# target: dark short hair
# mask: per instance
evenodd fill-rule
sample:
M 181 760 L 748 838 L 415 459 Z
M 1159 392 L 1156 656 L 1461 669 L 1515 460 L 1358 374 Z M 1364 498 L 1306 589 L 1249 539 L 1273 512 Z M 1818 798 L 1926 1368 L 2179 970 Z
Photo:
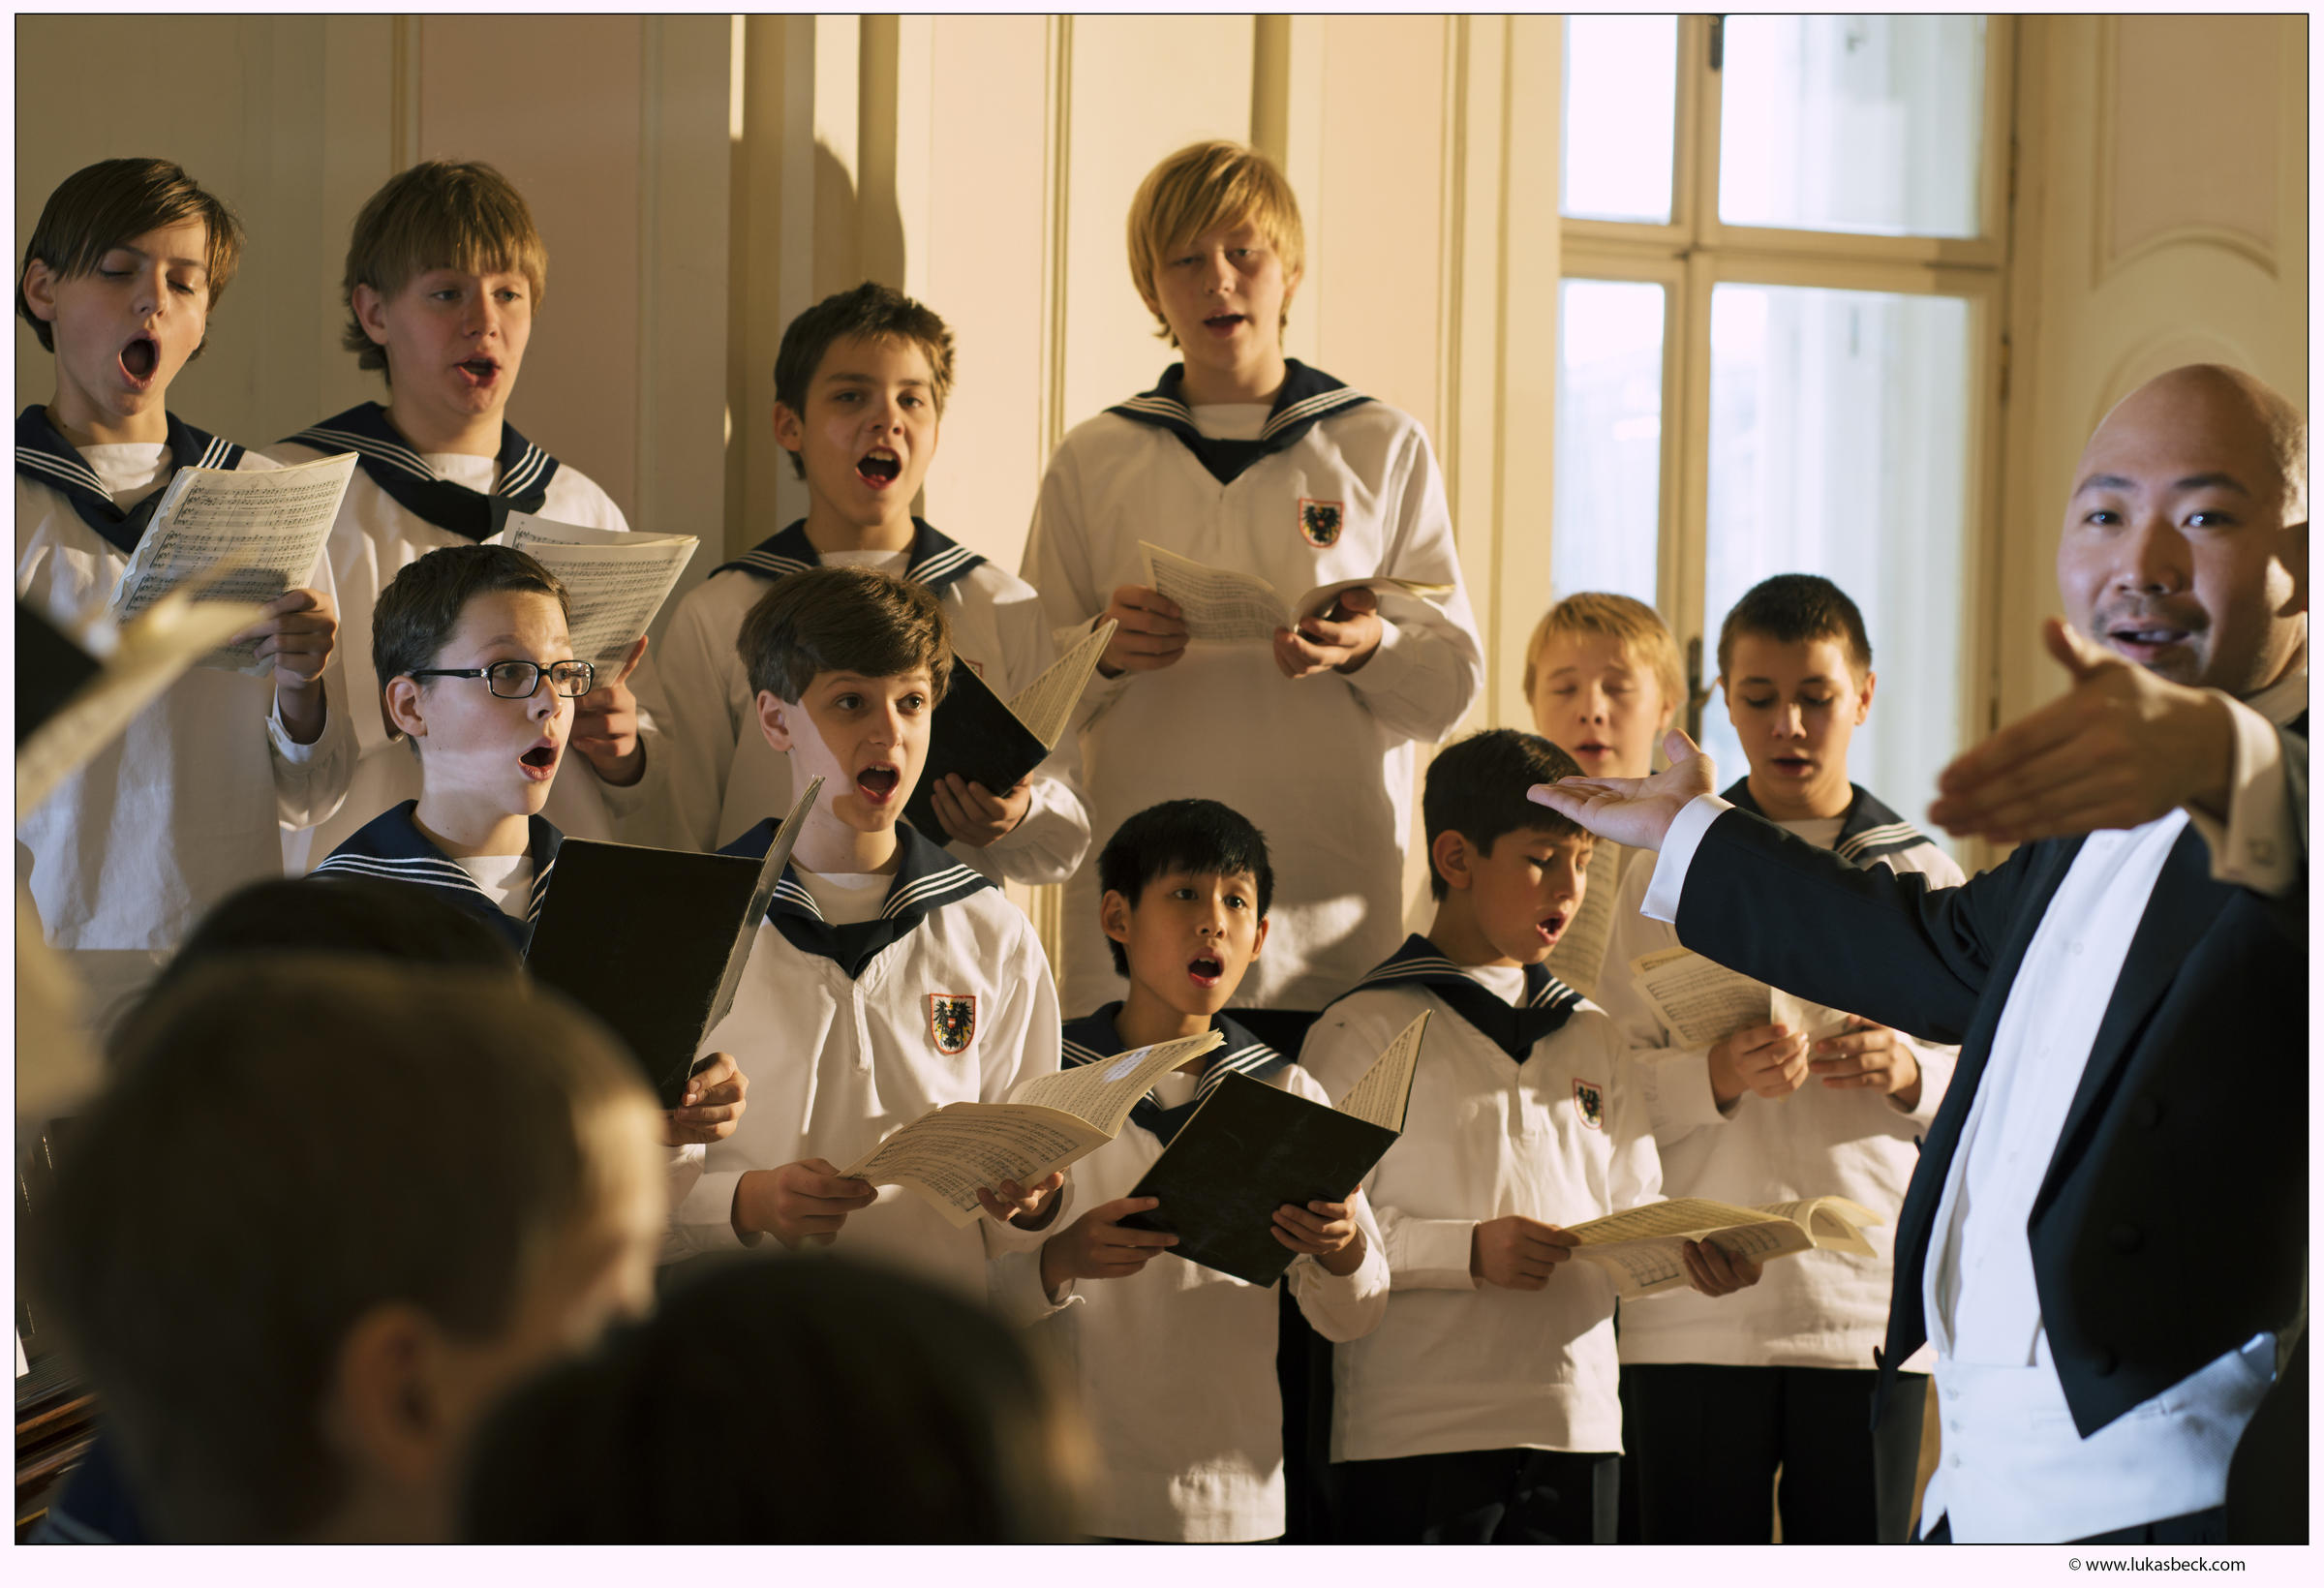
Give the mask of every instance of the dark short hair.
M 342 347 L 357 354 L 358 368 L 389 372 L 386 349 L 370 338 L 353 307 L 355 287 L 368 286 L 383 297 L 394 297 L 413 277 L 440 267 L 477 274 L 505 270 L 526 277 L 535 310 L 545 295 L 547 252 L 523 196 L 504 174 L 486 163 L 433 160 L 419 163 L 389 178 L 366 202 L 352 226 L 343 275 L 342 298 L 349 315 L 341 333 Z
M 434 665 L 457 627 L 469 603 L 479 596 L 506 592 L 536 594 L 553 598 L 570 623 L 570 599 L 561 581 L 535 559 L 510 547 L 486 544 L 462 544 L 439 548 L 403 566 L 381 593 L 374 606 L 371 648 L 375 676 L 382 689 L 389 681 Z
M 49 1209 L 31 1228 L 40 1286 L 111 1420 L 129 1485 L 168 1538 L 180 1542 L 257 1541 L 305 1536 L 344 1502 L 346 1477 L 317 1416 L 348 1330 L 375 1306 L 410 1303 L 456 1337 L 483 1341 L 505 1330 L 546 1252 L 605 1195 L 602 1111 L 626 1099 L 652 1106 L 635 1069 L 604 1028 L 546 988 L 520 993 L 505 973 L 410 968 L 333 956 L 292 954 L 222 960 L 196 970 L 130 1017 L 113 1081 L 65 1141 Z
M 461 1504 L 461 1539 L 475 1543 L 989 1543 L 1070 1542 L 1074 1531 L 1070 1409 L 1020 1336 L 983 1308 L 913 1276 L 831 1256 L 731 1259 L 673 1284 L 645 1323 L 611 1334 L 593 1356 L 556 1366 L 510 1395 L 486 1419 L 472 1446 Z M 718 1414 L 706 1418 L 698 1390 L 717 1385 Z
M 1721 628 L 1716 655 L 1723 679 L 1729 671 L 1733 642 L 1739 634 L 1755 634 L 1786 645 L 1828 639 L 1840 641 L 1848 653 L 1849 663 L 1859 682 L 1871 670 L 1874 657 L 1861 613 L 1855 604 L 1834 582 L 1814 574 L 1789 573 L 1773 576 L 1753 587 L 1727 614 Z
M 878 570 L 852 566 L 824 566 L 788 575 L 776 583 L 746 617 L 736 642 L 752 691 L 770 691 L 786 702 L 797 703 L 817 674 L 845 670 L 869 678 L 896 677 L 924 667 L 932 680 L 932 703 L 942 701 L 953 665 L 950 622 L 938 597 L 922 585 Z
M 1431 896 L 1441 901 L 1451 891 L 1432 855 L 1435 841 L 1446 831 L 1455 832 L 1485 856 L 1503 836 L 1519 831 L 1549 833 L 1561 839 L 1587 834 L 1568 817 L 1525 798 L 1529 786 L 1581 775 L 1572 755 L 1541 736 L 1508 727 L 1479 731 L 1442 749 L 1428 767 L 1422 796 L 1423 828 L 1430 854 Z
M 1102 848 L 1098 863 L 1099 891 L 1120 893 L 1134 909 L 1150 880 L 1177 870 L 1202 874 L 1248 874 L 1254 877 L 1259 919 L 1265 920 L 1271 903 L 1273 875 L 1265 835 L 1246 818 L 1224 804 L 1207 799 L 1180 799 L 1150 806 L 1126 819 Z M 1120 943 L 1108 938 L 1116 974 L 1128 975 L 1127 957 Z
M 906 343 L 919 347 L 931 367 L 931 395 L 939 418 L 944 410 L 955 376 L 955 342 L 949 326 L 933 310 L 889 287 L 868 280 L 854 288 L 827 297 L 796 316 L 784 331 L 774 367 L 775 400 L 804 418 L 810 385 L 829 349 L 839 340 L 850 338 Z M 788 453 L 796 475 L 804 478 L 804 462 L 799 452 Z
M 203 189 L 178 164 L 156 158 L 120 158 L 88 165 L 65 179 L 47 198 L 19 264 L 15 306 L 45 350 L 54 351 L 53 326 L 34 314 L 22 289 L 25 272 L 36 258 L 63 280 L 92 273 L 107 251 L 160 228 L 199 219 L 206 229 L 205 283 L 212 311 L 236 273 L 244 239 L 243 228 L 229 204 Z M 198 356 L 206 343 L 206 335 L 192 356 Z

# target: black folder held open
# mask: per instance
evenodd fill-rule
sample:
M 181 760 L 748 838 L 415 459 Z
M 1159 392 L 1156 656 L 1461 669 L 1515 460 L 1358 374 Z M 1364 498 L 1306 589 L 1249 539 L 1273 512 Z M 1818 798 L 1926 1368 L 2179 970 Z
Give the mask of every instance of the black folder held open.
M 933 788 L 945 776 L 955 774 L 995 795 L 1005 794 L 1037 768 L 1058 742 L 1116 625 L 1109 621 L 1076 645 L 1011 700 L 1004 702 L 957 653 L 947 689 L 931 721 L 929 747 L 921 777 L 903 812 L 915 828 L 941 842 L 945 834 L 933 803 Z

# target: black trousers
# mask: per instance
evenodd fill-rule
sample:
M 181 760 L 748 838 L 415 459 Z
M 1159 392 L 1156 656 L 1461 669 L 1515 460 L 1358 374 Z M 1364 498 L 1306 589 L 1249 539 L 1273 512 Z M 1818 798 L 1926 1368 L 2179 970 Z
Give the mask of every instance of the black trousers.
M 1339 1539 L 1344 1543 L 1502 1543 L 1613 1542 L 1619 1465 L 1615 1454 L 1514 1449 L 1453 1452 L 1334 1464 L 1339 1482 Z
M 1624 1443 L 1637 1454 L 1641 1535 L 1648 1543 L 1762 1543 L 1770 1541 L 1777 1510 L 1787 1543 L 1901 1542 L 1907 1541 L 1925 1402 L 1926 1374 L 1901 1374 L 1877 1435 L 1868 1425 L 1877 1370 L 1744 1367 L 1697 1364 L 1624 1365 L 1628 1408 Z
M 2226 1508 L 2220 1507 L 2070 1541 L 2082 1544 L 2211 1544 L 2226 1542 Z M 1952 1543 L 1948 1516 L 1942 1516 L 1918 1541 L 1925 1543 Z

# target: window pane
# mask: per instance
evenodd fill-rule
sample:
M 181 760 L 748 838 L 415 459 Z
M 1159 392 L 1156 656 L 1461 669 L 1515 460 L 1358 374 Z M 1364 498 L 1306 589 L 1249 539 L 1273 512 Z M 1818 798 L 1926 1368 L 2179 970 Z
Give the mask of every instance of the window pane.
M 1976 236 L 1978 229 L 1985 18 L 1977 15 L 1730 15 L 1725 20 L 1722 88 L 1720 215 L 1727 224 L 1894 235 Z
M 1676 80 L 1677 18 L 1669 15 L 1570 15 L 1566 22 L 1562 212 L 1569 217 L 1661 224 L 1670 221 Z
M 1665 289 L 1651 284 L 1569 279 L 1561 284 L 1552 534 L 1552 581 L 1555 596 L 1597 590 L 1630 595 L 1653 606 L 1657 598 Z
M 1848 751 L 1851 777 L 1911 821 L 1923 825 L 1938 771 L 1962 748 L 1961 646 L 1972 432 L 1970 304 L 1959 298 L 1724 284 L 1714 289 L 1705 599 L 1706 674 L 1714 673 L 1718 626 L 1733 603 L 1758 580 L 1782 572 L 1821 573 L 1853 598 L 1865 620 L 1878 674 L 1875 703 Z M 1704 741 L 1719 765 L 1722 786 L 1748 770 L 1721 694 L 1704 707 Z

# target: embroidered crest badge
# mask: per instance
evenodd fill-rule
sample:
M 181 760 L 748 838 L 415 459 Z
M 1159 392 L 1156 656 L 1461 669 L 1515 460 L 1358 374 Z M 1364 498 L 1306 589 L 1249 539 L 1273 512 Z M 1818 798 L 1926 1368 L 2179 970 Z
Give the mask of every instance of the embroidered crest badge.
M 1576 1078 L 1573 1081 L 1574 1102 L 1580 1119 L 1587 1128 L 1603 1131 L 1605 1127 L 1603 1088 L 1599 1084 Z
M 975 1038 L 976 996 L 971 994 L 933 993 L 929 995 L 931 1036 L 940 1054 L 955 1056 L 966 1050 Z
M 1299 505 L 1300 529 L 1304 539 L 1313 547 L 1324 549 L 1333 546 L 1340 537 L 1343 516 L 1342 502 L 1300 499 Z

